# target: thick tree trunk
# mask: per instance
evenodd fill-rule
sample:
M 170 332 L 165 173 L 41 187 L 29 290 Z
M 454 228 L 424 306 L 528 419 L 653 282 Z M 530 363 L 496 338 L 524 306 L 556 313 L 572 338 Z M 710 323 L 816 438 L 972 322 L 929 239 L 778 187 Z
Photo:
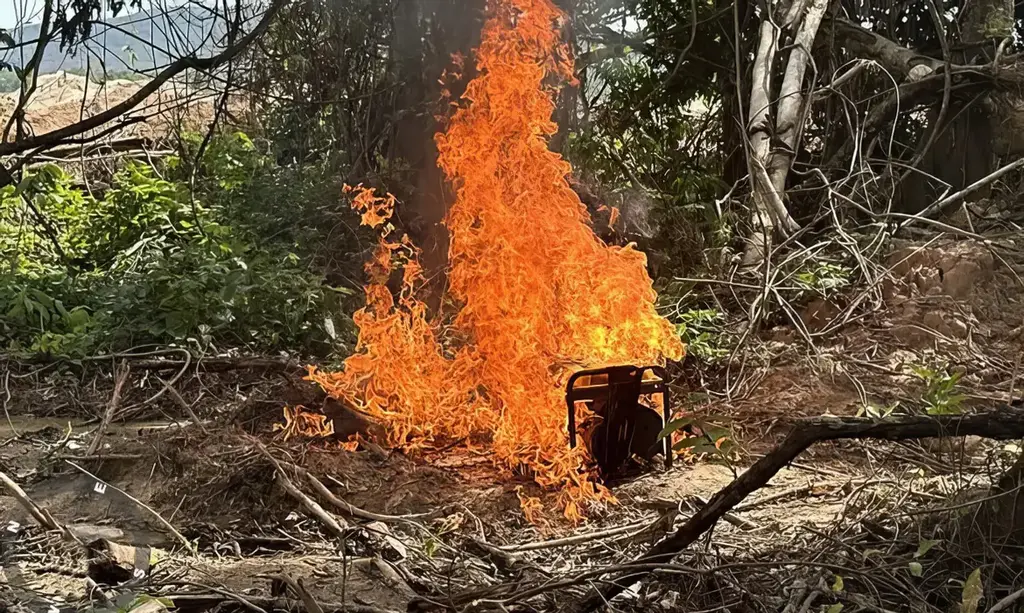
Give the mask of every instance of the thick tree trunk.
M 433 138 L 442 127 L 435 118 L 441 98 L 440 80 L 445 70 L 451 67 L 453 54 L 460 54 L 467 59 L 465 66 L 467 73 L 472 65 L 472 49 L 478 41 L 484 17 L 485 0 L 400 0 L 396 5 L 395 49 L 400 87 L 396 112 L 400 118 L 396 123 L 390 158 L 407 172 L 403 185 L 396 193 L 402 203 L 401 216 L 409 237 L 422 251 L 420 262 L 431 284 L 427 302 L 432 309 L 439 305 L 447 266 L 448 234 L 442 223 L 447 212 L 448 192 L 445 178 L 437 163 L 438 152 Z M 462 93 L 452 89 L 451 95 L 456 98 Z M 469 75 L 463 75 L 463 86 Z
M 975 101 L 954 100 L 945 116 L 952 119 L 946 125 L 938 127 L 938 135 L 922 159 L 920 170 L 903 190 L 903 211 L 918 213 L 942 197 L 946 190 L 956 192 L 988 175 L 996 169 L 996 158 L 993 145 L 995 124 L 1006 124 L 1001 113 L 991 114 Z M 1012 36 L 1014 24 L 1013 16 L 1014 6 L 1012 0 L 971 0 L 967 5 L 962 41 L 968 48 L 950 59 L 954 62 L 964 64 L 972 63 L 983 56 L 985 61 L 990 61 L 1000 42 Z M 928 127 L 930 131 L 939 119 L 939 109 L 932 108 L 928 114 Z M 990 196 L 990 186 L 970 194 L 971 201 Z
M 785 203 L 786 180 L 798 147 L 806 115 L 806 101 L 803 91 L 806 72 L 810 62 L 813 44 L 828 5 L 828 0 L 794 0 L 789 6 L 773 3 L 772 8 L 776 15 L 763 15 L 752 74 L 748 125 L 749 153 L 749 172 L 751 183 L 753 207 L 753 229 L 743 263 L 750 266 L 763 259 L 768 250 L 771 237 L 776 234 L 787 237 L 799 229 Z M 788 52 L 780 88 L 777 94 L 772 82 L 781 43 Z M 796 32 L 792 39 L 779 40 L 779 32 Z
M 1013 6 L 1005 0 L 984 0 L 971 5 L 964 26 L 965 35 L 959 50 L 954 49 L 950 58 L 955 90 L 945 113 L 945 123 L 927 151 L 918 150 L 921 160 L 918 172 L 912 172 L 900 186 L 895 208 L 902 212 L 920 212 L 940 198 L 943 193 L 954 193 L 994 172 L 997 156 L 1024 156 L 1024 100 L 1019 93 L 1024 90 L 1020 72 L 1005 62 L 994 62 L 1001 46 L 1004 59 L 1007 52 L 1004 45 L 1010 34 L 1003 17 Z M 865 120 L 861 140 L 845 142 L 825 165 L 830 168 L 845 165 L 858 146 L 870 142 L 892 125 L 898 113 L 920 104 L 930 104 L 925 134 L 920 146 L 925 145 L 940 113 L 939 102 L 943 97 L 945 59 L 925 55 L 896 43 L 849 21 L 834 17 L 827 21 L 830 36 L 852 56 L 877 61 L 899 85 L 899 91 L 873 107 Z M 971 198 L 986 197 L 988 189 L 980 189 L 971 194 Z

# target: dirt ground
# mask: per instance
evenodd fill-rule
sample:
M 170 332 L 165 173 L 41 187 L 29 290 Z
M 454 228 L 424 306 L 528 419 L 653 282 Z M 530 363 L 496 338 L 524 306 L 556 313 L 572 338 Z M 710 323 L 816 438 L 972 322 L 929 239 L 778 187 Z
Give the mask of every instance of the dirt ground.
M 41 75 L 35 92 L 24 109 L 26 128 L 29 133 L 36 136 L 68 126 L 105 111 L 121 103 L 136 93 L 146 84 L 147 80 L 110 79 L 100 83 L 62 71 L 53 74 Z M 152 93 L 122 118 L 123 127 L 110 134 L 113 139 L 139 138 L 153 140 L 166 136 L 179 125 L 189 129 L 205 129 L 214 114 L 216 95 L 192 84 L 170 81 Z M 5 124 L 19 104 L 19 92 L 0 94 L 0 122 Z M 244 113 L 244 102 L 233 99 L 230 103 L 230 110 L 237 115 Z
M 989 407 L 1008 400 L 1015 379 L 1024 311 L 1012 269 L 986 256 L 990 251 L 968 242 L 894 252 L 888 281 L 867 298 L 878 306 L 859 310 L 856 320 L 828 329 L 844 312 L 844 305 L 812 305 L 802 312 L 804 330 L 785 321 L 758 334 L 740 368 L 714 376 L 719 388 L 695 398 L 693 366 L 677 370 L 679 411 L 728 416 L 736 451 L 726 456 L 681 456 L 672 469 L 658 467 L 613 489 L 618 503 L 592 506 L 583 525 L 571 525 L 554 514 L 540 526 L 525 521 L 517 492 L 539 495 L 552 507 L 556 492 L 541 492 L 529 480 L 495 468 L 485 453 L 455 447 L 411 457 L 367 442 L 350 452 L 337 440 L 285 439 L 277 429 L 284 406 L 322 407 L 323 394 L 301 378 L 300 364 L 274 361 L 247 368 L 225 368 L 213 362 L 176 362 L 179 354 L 125 358 L 132 367 L 116 418 L 101 436 L 97 430 L 113 390 L 111 360 L 77 363 L 4 363 L 0 433 L 0 466 L 37 505 L 84 544 L 100 539 L 159 552 L 159 561 L 119 587 L 102 586 L 95 556 L 38 526 L 26 509 L 5 493 L 0 500 L 0 610 L 67 610 L 117 594 L 165 596 L 184 610 L 290 608 L 309 595 L 327 610 L 406 611 L 414 598 L 435 602 L 482 586 L 502 594 L 494 600 L 506 608 L 521 604 L 516 593 L 497 588 L 541 584 L 628 560 L 673 529 L 779 441 L 798 417 L 859 414 L 869 405 L 919 411 L 924 384 L 907 367 L 942 359 L 960 373 L 965 407 Z M 938 574 L 939 560 L 966 558 L 954 534 L 916 518 L 930 509 L 945 513 L 987 489 L 1015 456 L 1016 446 L 960 437 L 941 443 L 839 442 L 815 446 L 730 513 L 682 562 L 716 572 L 659 581 L 626 595 L 622 606 L 638 610 L 781 610 L 799 594 L 824 607 L 836 596 L 815 586 L 843 575 L 847 588 L 875 598 L 863 610 L 913 610 L 893 598 L 930 603 L 952 598 Z M 884 581 L 865 577 L 875 551 L 885 552 Z M 155 380 L 177 374 L 173 381 L 192 417 Z M 542 594 L 525 610 L 559 610 L 562 602 Z M 785 582 L 770 595 L 751 599 L 764 582 Z M 316 482 L 357 509 L 333 504 Z M 918 559 L 925 563 L 920 580 L 906 573 Z M 821 562 L 814 575 L 795 553 Z M 289 474 L 298 497 L 275 475 Z M 922 542 L 943 542 L 921 555 Z

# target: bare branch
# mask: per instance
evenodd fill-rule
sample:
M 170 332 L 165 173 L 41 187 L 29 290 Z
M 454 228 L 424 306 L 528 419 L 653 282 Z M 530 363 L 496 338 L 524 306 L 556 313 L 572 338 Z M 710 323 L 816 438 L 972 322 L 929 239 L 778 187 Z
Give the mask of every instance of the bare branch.
M 728 512 L 750 494 L 768 483 L 772 477 L 814 443 L 831 440 L 860 439 L 899 440 L 964 436 L 980 436 L 1000 440 L 1010 440 L 1024 437 L 1024 411 L 1004 406 L 998 410 L 962 416 L 905 416 L 883 419 L 824 417 L 799 420 L 783 442 L 718 493 L 672 535 L 657 543 L 635 562 L 639 564 L 669 562 L 711 528 Z M 594 592 L 580 604 L 579 611 L 592 611 L 603 605 L 647 575 L 650 571 L 628 573 L 608 583 L 604 589 Z
M 132 95 L 120 103 L 102 112 L 71 125 L 38 136 L 0 144 L 0 156 L 14 154 L 37 148 L 44 148 L 62 143 L 68 138 L 75 137 L 116 119 L 135 108 L 164 84 L 187 69 L 206 71 L 212 70 L 228 63 L 265 32 L 281 8 L 287 4 L 290 0 L 273 0 L 257 25 L 236 43 L 214 56 L 203 58 L 188 56 L 177 59 Z

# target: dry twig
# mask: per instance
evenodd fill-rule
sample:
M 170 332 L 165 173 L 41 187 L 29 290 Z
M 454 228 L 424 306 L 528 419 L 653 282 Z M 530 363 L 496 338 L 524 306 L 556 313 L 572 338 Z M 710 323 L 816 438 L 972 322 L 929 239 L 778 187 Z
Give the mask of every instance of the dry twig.
M 115 378 L 115 385 L 108 405 L 101 422 L 96 431 L 93 439 L 87 449 L 86 455 L 94 455 L 98 449 L 105 433 L 119 408 L 120 409 L 122 389 L 130 373 L 130 368 L 123 359 L 121 365 L 116 369 Z
M 77 464 L 69 460 L 65 460 L 66 463 L 105 487 L 116 491 L 146 511 L 155 518 L 177 539 L 181 542 L 188 551 L 194 554 L 196 553 L 196 547 L 169 522 L 151 507 L 119 488 L 106 482 Z
M 277 476 L 277 482 L 288 494 L 298 502 L 338 538 L 347 539 L 351 528 L 344 519 L 335 516 L 327 511 L 318 503 L 302 492 L 288 477 L 283 466 L 269 451 L 262 443 L 255 439 L 250 439 L 264 457 L 274 466 Z
M 884 419 L 824 417 L 800 420 L 783 442 L 718 493 L 672 535 L 658 543 L 633 564 L 667 563 L 716 524 L 718 520 L 751 493 L 764 486 L 781 469 L 816 442 L 844 439 L 868 439 L 899 440 L 973 435 L 1003 440 L 1024 438 L 1024 411 L 1007 407 L 998 410 L 963 416 L 903 416 Z M 580 604 L 579 611 L 593 611 L 634 584 L 651 571 L 627 573 L 617 577 L 600 590 L 596 590 Z
M 995 603 L 988 611 L 988 613 L 997 613 L 1008 609 L 1024 596 L 1024 589 L 1021 589 L 1014 592 Z
M 48 530 L 58 531 L 65 534 L 69 534 L 66 528 L 61 525 L 44 509 L 31 500 L 23 489 L 5 473 L 0 470 L 0 483 L 3 483 L 12 495 L 32 516 L 35 521 Z
M 424 518 L 436 514 L 432 513 L 403 515 L 391 515 L 379 514 L 364 510 L 345 501 L 329 490 L 326 485 L 304 468 L 294 464 L 278 461 L 279 465 L 288 468 L 301 478 L 307 479 L 315 490 L 325 499 L 334 506 L 351 516 L 373 521 L 390 522 L 409 522 L 421 527 L 417 522 L 411 521 L 419 518 Z
M 204 434 L 208 434 L 208 430 L 198 417 L 190 405 L 184 399 L 176 389 L 169 383 L 158 377 L 157 379 L 172 399 L 189 417 L 194 425 L 200 429 Z

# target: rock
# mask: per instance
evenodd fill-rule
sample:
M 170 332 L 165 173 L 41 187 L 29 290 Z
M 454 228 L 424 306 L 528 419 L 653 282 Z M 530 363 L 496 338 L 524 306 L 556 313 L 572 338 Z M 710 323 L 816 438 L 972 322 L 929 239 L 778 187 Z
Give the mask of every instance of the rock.
M 944 295 L 959 299 L 968 299 L 979 285 L 992 279 L 994 275 L 995 260 L 991 253 L 980 244 L 970 241 L 964 241 L 933 247 L 906 247 L 893 252 L 887 260 L 895 283 L 888 283 L 886 289 L 889 296 L 899 293 L 899 285 L 914 287 L 921 295 Z
M 83 542 L 90 543 L 100 540 L 118 541 L 124 539 L 125 533 L 120 529 L 110 526 L 103 526 L 88 524 L 74 524 L 66 526 L 70 532 L 76 537 Z
M 104 539 L 99 539 L 87 544 L 86 548 L 90 555 L 88 574 L 96 583 L 103 585 L 117 585 L 133 579 L 141 578 L 148 574 L 153 565 L 157 563 L 165 554 L 159 550 L 146 547 L 137 547 L 125 545 Z

